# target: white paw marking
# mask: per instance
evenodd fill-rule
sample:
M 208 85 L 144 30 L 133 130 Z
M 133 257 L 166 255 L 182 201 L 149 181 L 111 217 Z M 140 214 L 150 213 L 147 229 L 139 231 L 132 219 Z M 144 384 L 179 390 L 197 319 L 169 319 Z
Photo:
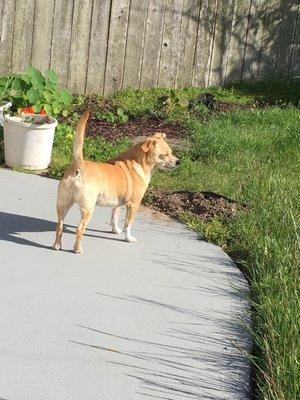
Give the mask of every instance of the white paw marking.
M 81 254 L 83 251 L 81 247 L 77 248 L 73 247 L 75 248 L 73 250 L 75 254 Z
M 61 244 L 57 243 L 54 243 L 52 247 L 53 247 L 54 250 L 60 250 L 61 248 Z
M 112 233 L 117 234 L 123 233 L 121 232 L 123 231 L 122 228 L 116 227 L 112 227 Z
M 132 236 L 126 235 L 125 237 L 125 241 L 131 243 L 136 243 L 137 241 L 137 239 L 136 238 Z

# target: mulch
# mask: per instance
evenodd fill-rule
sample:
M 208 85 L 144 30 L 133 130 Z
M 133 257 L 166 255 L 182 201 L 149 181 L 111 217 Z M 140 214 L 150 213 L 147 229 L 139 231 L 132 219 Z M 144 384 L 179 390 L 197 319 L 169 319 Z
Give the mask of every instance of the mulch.
M 145 204 L 158 211 L 160 211 L 172 217 L 177 219 L 184 213 L 191 213 L 198 218 L 207 222 L 215 217 L 226 218 L 231 218 L 235 216 L 239 210 L 247 211 L 249 209 L 247 205 L 242 205 L 235 201 L 226 197 L 213 192 L 196 192 L 185 190 L 170 192 L 160 189 L 149 189 L 145 200 Z
M 120 124 L 114 124 L 107 121 L 95 119 L 91 119 L 88 123 L 85 135 L 93 137 L 99 136 L 112 141 L 125 137 L 129 137 L 132 139 L 143 136 L 150 136 L 157 132 L 164 132 L 167 136 L 167 138 L 184 138 L 186 134 L 186 130 L 179 124 L 169 124 L 155 117 L 151 117 L 147 118 L 136 119 Z

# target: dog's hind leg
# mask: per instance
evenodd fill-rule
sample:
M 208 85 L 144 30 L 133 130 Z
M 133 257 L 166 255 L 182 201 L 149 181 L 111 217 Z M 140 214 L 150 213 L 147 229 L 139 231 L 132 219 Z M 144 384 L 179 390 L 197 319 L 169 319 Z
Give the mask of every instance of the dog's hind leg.
M 118 221 L 120 213 L 121 207 L 115 207 L 112 209 L 111 222 L 112 233 L 119 234 L 122 232 L 122 228 L 118 227 Z
M 78 254 L 78 253 L 82 253 L 81 241 L 86 227 L 91 218 L 93 211 L 94 207 L 90 209 L 81 208 L 81 219 L 76 232 L 76 241 L 74 247 L 74 252 Z
M 52 247 L 56 250 L 60 250 L 61 248 L 61 243 L 63 227 L 63 222 L 65 217 L 70 209 L 74 203 L 73 201 L 69 201 L 69 202 L 63 204 L 62 202 L 60 205 L 59 200 L 57 206 L 57 210 L 58 220 L 56 230 L 56 236 L 55 241 Z

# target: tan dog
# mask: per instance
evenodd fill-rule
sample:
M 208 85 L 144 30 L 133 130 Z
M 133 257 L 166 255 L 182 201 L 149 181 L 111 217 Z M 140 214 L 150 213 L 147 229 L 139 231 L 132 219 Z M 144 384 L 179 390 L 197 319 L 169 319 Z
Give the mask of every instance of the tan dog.
M 112 207 L 111 225 L 113 233 L 119 234 L 123 231 L 118 226 L 118 219 L 121 206 L 126 205 L 126 215 L 124 228 L 126 241 L 132 243 L 137 241 L 131 234 L 131 227 L 136 213 L 151 179 L 151 175 L 156 168 L 172 168 L 179 164 L 179 159 L 172 155 L 172 151 L 165 140 L 166 135 L 162 133 L 157 133 L 132 147 L 114 159 L 104 163 L 98 163 L 84 160 L 82 151 L 86 123 L 90 113 L 86 112 L 79 121 L 77 126 L 73 150 L 74 162 L 66 171 L 58 186 L 57 208 L 58 220 L 56 232 L 56 237 L 53 248 L 57 250 L 61 249 L 61 242 L 63 226 L 63 221 L 67 213 L 75 202 L 79 205 L 81 213 L 81 219 L 76 232 L 76 241 L 74 247 L 74 253 L 82 253 L 81 241 L 86 227 L 93 213 L 95 205 Z

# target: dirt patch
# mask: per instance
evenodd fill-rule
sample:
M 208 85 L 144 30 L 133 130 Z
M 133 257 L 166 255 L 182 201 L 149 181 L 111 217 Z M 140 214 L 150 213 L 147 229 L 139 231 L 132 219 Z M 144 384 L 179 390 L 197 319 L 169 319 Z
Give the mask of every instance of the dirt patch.
M 208 221 L 215 217 L 227 218 L 231 218 L 236 215 L 238 210 L 248 211 L 248 206 L 239 204 L 233 200 L 212 192 L 194 192 L 185 190 L 173 192 L 169 192 L 159 189 L 150 189 L 145 199 L 145 204 L 156 210 L 163 212 L 172 217 L 177 218 L 184 213 L 188 212 L 193 214 L 200 219 L 204 221 Z
M 112 141 L 124 137 L 137 138 L 151 135 L 156 132 L 164 132 L 167 136 L 168 139 L 177 138 L 184 138 L 186 135 L 186 131 L 180 124 L 168 124 L 162 120 L 152 117 L 148 117 L 150 118 L 135 119 L 122 124 L 113 124 L 107 121 L 95 119 L 91 119 L 88 123 L 86 135 L 91 137 L 100 136 Z

